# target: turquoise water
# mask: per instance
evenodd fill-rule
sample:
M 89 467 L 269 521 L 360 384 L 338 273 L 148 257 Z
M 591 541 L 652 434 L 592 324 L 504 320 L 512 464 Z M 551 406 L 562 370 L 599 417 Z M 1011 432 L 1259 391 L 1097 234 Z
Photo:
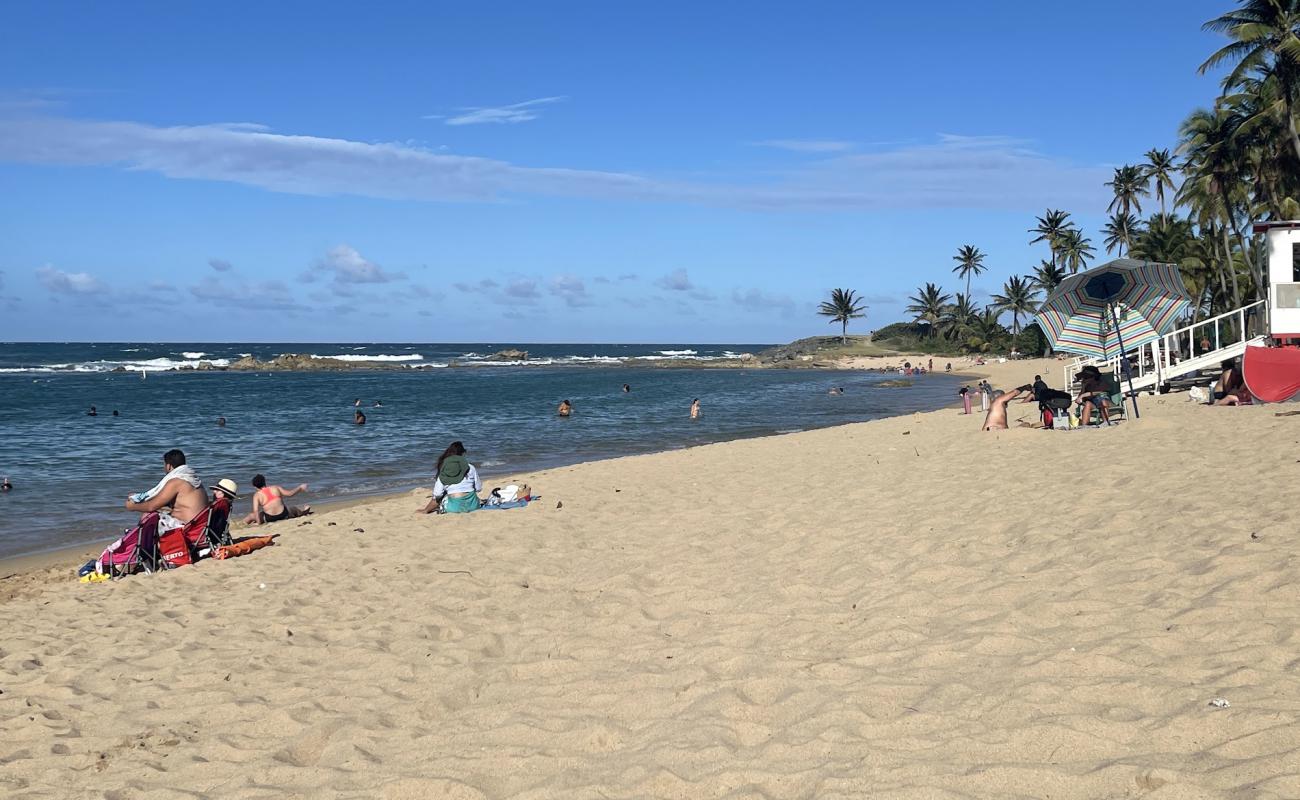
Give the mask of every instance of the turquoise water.
M 266 359 L 280 352 L 408 356 L 401 364 L 431 364 L 497 350 L 507 345 L 66 345 L 0 344 L 0 473 L 11 478 L 16 490 L 0 495 L 0 557 L 111 538 L 134 519 L 121 507 L 127 493 L 150 488 L 159 479 L 162 453 L 179 446 L 209 486 L 228 476 L 246 488 L 253 473 L 264 472 L 272 482 L 312 485 L 307 502 L 429 486 L 432 463 L 451 440 L 463 440 L 488 485 L 506 483 L 517 471 L 825 426 L 937 408 L 953 400 L 958 379 L 942 375 L 920 377 L 910 389 L 877 387 L 892 376 L 874 373 L 760 369 L 657 368 L 638 365 L 639 357 L 669 352 L 689 362 L 760 349 L 761 345 L 523 345 L 548 366 L 489 366 L 320 373 L 163 372 L 162 362 L 235 357 L 248 351 Z M 563 420 L 553 412 L 562 398 L 574 403 L 575 416 Z M 356 398 L 362 399 L 368 425 L 351 424 Z M 700 397 L 704 417 L 690 421 L 687 408 Z M 832 385 L 845 387 L 844 396 L 827 396 Z M 100 415 L 85 416 L 92 403 Z

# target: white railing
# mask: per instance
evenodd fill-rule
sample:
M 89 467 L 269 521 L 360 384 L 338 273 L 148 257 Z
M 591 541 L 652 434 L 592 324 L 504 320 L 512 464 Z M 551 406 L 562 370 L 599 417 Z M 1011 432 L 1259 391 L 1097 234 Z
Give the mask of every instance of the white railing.
M 1249 342 L 1260 337 L 1267 328 L 1264 317 L 1268 301 L 1261 300 L 1175 330 L 1155 341 L 1137 348 L 1137 359 L 1132 365 L 1133 389 L 1153 388 L 1175 377 L 1217 365 L 1219 361 L 1241 355 Z M 1067 362 L 1063 369 L 1063 385 L 1068 390 L 1080 369 L 1087 365 L 1107 366 L 1117 375 L 1121 374 L 1119 356 L 1106 360 L 1086 356 L 1079 356 Z M 1252 317 L 1256 320 L 1257 334 L 1251 334 L 1248 329 Z M 1225 324 L 1230 326 L 1230 334 L 1224 335 Z M 1129 390 L 1126 380 L 1123 389 Z M 1208 341 L 1208 348 L 1200 344 Z

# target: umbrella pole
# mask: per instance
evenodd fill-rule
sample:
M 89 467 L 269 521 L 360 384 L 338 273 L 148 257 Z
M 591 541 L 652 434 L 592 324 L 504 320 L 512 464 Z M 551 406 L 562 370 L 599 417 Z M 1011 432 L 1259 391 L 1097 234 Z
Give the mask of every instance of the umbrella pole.
M 1119 342 L 1121 353 L 1120 364 L 1122 370 L 1127 361 L 1126 353 L 1120 329 L 1120 323 L 1114 303 L 1112 301 L 1109 305 L 1115 327 L 1116 336 Z M 1135 419 L 1140 419 L 1140 415 L 1136 393 L 1133 389 L 1132 380 L 1132 366 L 1130 363 L 1127 373 L 1129 392 L 1132 402 Z

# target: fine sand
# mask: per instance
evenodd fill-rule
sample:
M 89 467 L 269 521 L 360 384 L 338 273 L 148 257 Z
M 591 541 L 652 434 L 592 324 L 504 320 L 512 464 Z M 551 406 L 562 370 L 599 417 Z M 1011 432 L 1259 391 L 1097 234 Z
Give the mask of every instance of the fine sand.
M 1294 512 L 1300 417 L 1275 418 L 1278 407 L 1204 408 L 1173 395 L 1143 398 L 1143 419 L 1100 430 L 979 432 L 981 418 L 953 410 L 486 480 L 526 479 L 545 499 L 521 510 L 438 517 L 416 516 L 427 495 L 417 492 L 274 525 L 279 544 L 245 557 L 97 586 L 37 577 L 4 604 L 5 633 L 0 648 L 0 794 L 19 798 L 326 797 L 431 798 L 1300 798 L 1300 553 Z M 1030 381 L 1040 362 L 1009 362 L 988 370 L 999 389 Z M 1035 405 L 1012 405 L 1011 417 L 1037 418 Z

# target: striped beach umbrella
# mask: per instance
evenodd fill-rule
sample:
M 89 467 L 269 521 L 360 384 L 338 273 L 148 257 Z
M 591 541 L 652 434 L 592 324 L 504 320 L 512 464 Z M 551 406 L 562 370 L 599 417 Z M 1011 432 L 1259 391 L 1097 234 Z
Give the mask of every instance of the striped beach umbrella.
M 1128 259 L 1119 259 L 1066 278 L 1041 305 L 1035 319 L 1055 349 L 1108 360 L 1122 355 L 1125 351 L 1154 342 L 1172 329 L 1177 318 L 1189 310 L 1191 302 L 1176 265 Z

